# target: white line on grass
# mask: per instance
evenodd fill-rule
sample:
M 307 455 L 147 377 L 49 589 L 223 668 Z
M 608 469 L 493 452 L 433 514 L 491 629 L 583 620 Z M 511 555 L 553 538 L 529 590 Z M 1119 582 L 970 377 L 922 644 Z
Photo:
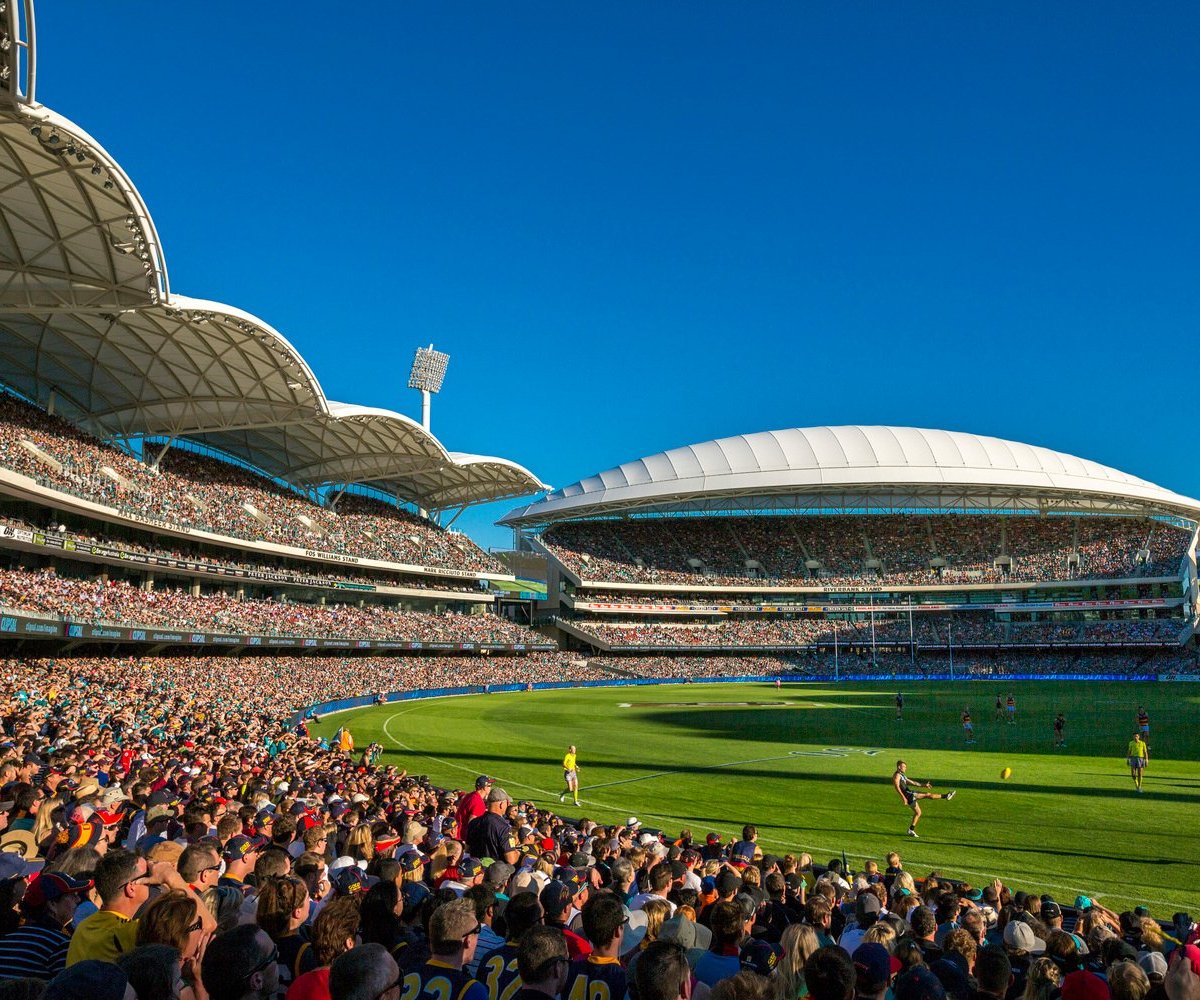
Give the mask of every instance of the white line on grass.
M 405 711 L 394 713 L 383 723 L 383 731 L 398 747 L 451 768 L 468 773 L 480 774 L 478 767 L 470 767 L 456 763 L 419 751 L 397 739 L 390 731 L 390 724 L 396 719 L 417 710 L 423 705 L 415 705 Z M 497 782 L 529 790 L 553 799 L 557 793 L 521 782 L 514 779 L 495 776 Z M 800 755 L 790 753 L 777 757 L 772 757 L 707 766 L 705 770 L 734 766 L 741 764 L 794 758 Z M 1006 882 L 1011 880 L 1009 876 L 986 873 L 952 864 L 951 870 L 988 879 L 999 877 Z M 655 774 L 587 787 L 596 789 L 680 772 L 662 772 Z M 1184 910 L 1189 904 L 1140 896 L 1147 903 Z M 1035 875 L 1034 880 L 1049 888 L 1065 890 L 1079 894 L 1078 887 L 1047 881 Z M 825 846 L 804 846 L 805 850 L 811 853 L 836 855 L 844 849 Z M 594 806 L 617 813 L 621 811 L 619 807 L 589 799 L 582 799 L 581 803 Z M 779 846 L 786 850 L 795 850 L 795 843 L 760 838 L 764 844 Z M 676 818 L 643 812 L 648 818 L 668 822 Z M 1029 875 L 1024 874 L 1018 880 L 1030 880 Z M 1102 899 L 1100 894 L 1092 892 L 1092 898 Z M 851 855 L 866 859 L 868 855 Z

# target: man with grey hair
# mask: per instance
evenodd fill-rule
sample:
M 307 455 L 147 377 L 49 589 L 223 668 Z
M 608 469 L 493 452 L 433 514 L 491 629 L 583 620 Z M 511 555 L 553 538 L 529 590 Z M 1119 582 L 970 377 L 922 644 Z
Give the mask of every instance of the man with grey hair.
M 510 823 L 506 817 L 510 800 L 507 792 L 498 786 L 493 786 L 487 796 L 487 812 L 471 821 L 466 832 L 466 840 L 470 856 L 477 858 L 491 858 L 515 865 L 520 858 L 520 846 Z
M 399 1000 L 401 991 L 400 972 L 397 964 L 384 946 L 376 943 L 369 943 L 352 948 L 335 959 L 330 968 L 328 987 L 331 1000 Z
M 621 857 L 614 860 L 611 865 L 612 889 L 626 905 L 634 897 L 633 888 L 635 881 L 635 872 L 631 862 L 627 858 Z

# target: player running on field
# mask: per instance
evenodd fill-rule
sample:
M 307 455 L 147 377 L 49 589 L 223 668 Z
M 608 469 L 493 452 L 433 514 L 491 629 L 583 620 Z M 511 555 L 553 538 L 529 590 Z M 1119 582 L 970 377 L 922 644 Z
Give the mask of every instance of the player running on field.
M 997 693 L 995 703 L 995 711 L 996 715 L 995 717 L 997 722 L 1002 721 L 1004 716 L 1004 711 L 1003 700 L 1001 694 Z
M 945 793 L 919 792 L 912 790 L 918 787 L 931 789 L 933 785 L 929 782 L 922 783 L 909 779 L 906 772 L 907 766 L 905 760 L 898 760 L 893 777 L 893 786 L 906 805 L 911 808 L 913 815 L 908 831 L 908 835 L 919 839 L 915 828 L 922 815 L 919 800 L 926 799 L 941 799 L 950 800 L 956 795 L 956 789 Z
M 1006 709 L 1008 720 L 1008 724 L 1015 724 L 1016 708 L 1015 703 L 1015 699 L 1011 691 L 1006 698 Z
M 576 757 L 576 745 L 570 745 L 563 759 L 564 781 L 567 788 L 560 795 L 560 802 L 564 802 L 567 792 L 571 793 L 576 806 L 580 805 L 578 793 L 578 778 L 577 774 L 578 768 Z
M 969 745 L 975 743 L 973 724 L 969 707 L 965 707 L 961 714 L 961 718 L 964 735 L 964 742 Z
M 897 692 L 895 697 L 896 715 L 897 721 L 902 721 L 903 715 L 904 697 L 901 692 Z
M 1143 741 L 1148 744 L 1150 732 L 1150 719 L 1143 705 L 1139 705 L 1137 711 L 1137 727 L 1142 736 Z M 1147 744 L 1146 750 L 1148 759 L 1149 748 Z
M 1065 720 L 1064 713 L 1059 711 L 1055 719 L 1053 725 L 1055 737 L 1055 747 L 1060 748 L 1065 747 Z
M 1142 741 L 1142 734 L 1138 730 L 1128 745 L 1127 752 L 1127 763 L 1130 768 L 1131 775 L 1138 793 L 1143 791 L 1142 784 L 1144 771 L 1148 760 L 1146 744 Z

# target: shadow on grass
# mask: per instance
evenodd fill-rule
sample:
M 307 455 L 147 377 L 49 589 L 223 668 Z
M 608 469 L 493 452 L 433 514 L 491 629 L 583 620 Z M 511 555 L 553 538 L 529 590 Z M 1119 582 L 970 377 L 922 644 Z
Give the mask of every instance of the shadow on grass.
M 734 766 L 663 763 L 647 773 L 645 760 L 604 761 L 605 768 L 630 770 L 630 777 L 627 781 L 601 782 L 594 787 L 596 791 L 637 784 L 641 781 L 676 775 L 682 776 L 726 772 L 739 778 L 782 779 L 841 785 L 848 784 L 880 787 L 888 796 L 895 796 L 890 787 L 892 758 L 880 756 L 884 765 L 877 775 L 850 774 L 791 769 L 785 774 L 761 764 Z M 1200 795 L 1159 791 L 1153 788 L 1139 795 L 1131 786 L 1126 789 L 1075 787 L 1066 790 L 1046 784 L 1027 784 L 1011 781 L 944 778 L 934 781 L 935 787 L 948 791 L 953 788 L 962 793 L 971 791 L 1066 795 L 1115 800 L 1130 799 L 1196 804 Z M 535 766 L 546 769 L 548 782 L 553 783 L 553 763 L 542 756 L 535 757 L 501 753 L 455 752 L 439 745 L 430 747 L 430 756 L 441 760 L 468 762 L 486 772 L 498 771 L 505 765 Z M 413 756 L 423 756 L 423 747 L 417 746 L 410 751 L 390 747 L 384 751 L 385 762 L 395 759 L 416 774 L 421 768 L 413 766 Z M 819 761 L 820 757 L 782 756 L 774 763 L 809 761 Z M 583 784 L 580 790 L 586 797 L 589 785 Z M 924 772 L 920 778 L 932 780 L 934 776 Z M 1119 776 L 1122 772 L 1115 770 L 1105 777 Z

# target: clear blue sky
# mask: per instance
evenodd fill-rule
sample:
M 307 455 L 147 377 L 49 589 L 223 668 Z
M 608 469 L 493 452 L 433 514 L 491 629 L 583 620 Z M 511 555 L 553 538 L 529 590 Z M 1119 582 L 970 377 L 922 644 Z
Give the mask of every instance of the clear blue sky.
M 413 347 L 430 341 L 453 355 L 445 389 L 434 405 L 434 430 L 450 449 L 511 457 L 558 487 L 627 459 L 719 436 L 792 426 L 878 422 L 966 430 L 1056 447 L 1200 496 L 1194 424 L 1200 250 L 1199 5 L 1182 3 L 806 4 L 795 3 L 519 4 L 93 3 L 39 2 L 39 99 L 94 134 L 138 184 L 163 238 L 174 291 L 236 304 L 272 323 L 301 350 L 331 398 L 419 413 L 419 397 L 403 387 Z M 490 526 L 508 505 L 477 510 L 458 522 L 483 544 L 506 544 L 509 533 Z

